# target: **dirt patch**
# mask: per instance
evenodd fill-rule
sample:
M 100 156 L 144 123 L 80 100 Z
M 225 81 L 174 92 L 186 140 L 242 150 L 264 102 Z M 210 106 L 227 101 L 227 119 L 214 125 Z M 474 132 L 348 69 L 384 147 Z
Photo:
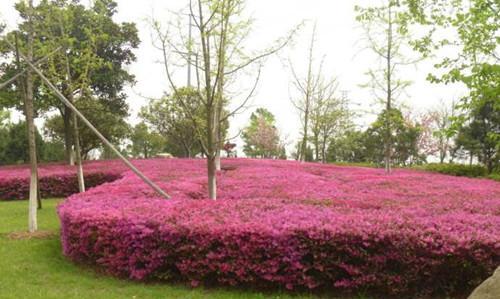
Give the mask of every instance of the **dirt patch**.
M 227 166 L 221 166 L 221 170 L 224 171 L 233 171 L 237 169 L 237 166 L 229 165 Z
M 54 238 L 58 236 L 57 232 L 53 231 L 38 231 L 33 233 L 22 231 L 20 232 L 14 232 L 7 234 L 7 238 L 13 240 L 19 240 L 40 239 L 50 239 Z

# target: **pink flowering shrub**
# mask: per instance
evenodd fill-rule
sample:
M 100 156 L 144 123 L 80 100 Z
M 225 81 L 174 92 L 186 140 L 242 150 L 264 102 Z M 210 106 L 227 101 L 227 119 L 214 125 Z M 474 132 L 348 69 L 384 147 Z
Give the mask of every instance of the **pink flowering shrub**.
M 62 241 L 64 254 L 75 261 L 96 265 L 111 274 L 138 280 L 187 280 L 194 286 L 199 284 L 250 285 L 258 287 L 284 286 L 289 289 L 333 289 L 349 291 L 366 290 L 388 294 L 417 293 L 454 293 L 475 287 L 500 264 L 500 183 L 488 180 L 462 178 L 400 169 L 388 177 L 382 170 L 280 161 L 233 159 L 223 161 L 226 170 L 218 174 L 219 201 L 206 200 L 206 176 L 204 160 L 148 160 L 137 162 L 142 170 L 172 195 L 172 200 L 161 199 L 130 172 L 125 172 L 122 179 L 70 197 L 57 208 L 62 224 Z
M 76 167 L 59 164 L 47 164 L 39 166 L 40 186 L 40 190 L 42 197 L 46 198 L 51 197 L 65 197 L 78 192 L 78 184 L 76 176 Z M 0 200 L 15 200 L 28 198 L 29 194 L 29 168 L 25 165 L 20 166 L 12 166 L 0 167 Z M 118 161 L 109 161 L 105 162 L 106 168 L 102 169 L 103 162 L 89 162 L 84 165 L 84 176 L 87 189 L 91 188 L 107 182 L 111 182 L 120 178 L 125 169 Z

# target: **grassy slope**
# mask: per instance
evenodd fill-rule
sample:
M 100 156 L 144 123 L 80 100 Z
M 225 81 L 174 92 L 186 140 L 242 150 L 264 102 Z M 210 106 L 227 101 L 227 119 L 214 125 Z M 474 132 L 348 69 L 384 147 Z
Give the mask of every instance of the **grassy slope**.
M 74 265 L 62 256 L 59 239 L 55 237 L 43 240 L 36 239 L 26 240 L 13 240 L 8 237 L 8 233 L 25 230 L 27 226 L 27 201 L 18 201 L 14 202 L 0 202 L 0 299 L 9 298 L 15 299 L 26 298 L 34 299 L 39 298 L 90 298 L 94 299 L 131 298 L 139 299 L 148 298 L 217 298 L 225 299 L 232 298 L 315 298 L 307 295 L 293 296 L 285 294 L 265 294 L 248 291 L 230 290 L 205 290 L 201 288 L 193 289 L 180 285 L 171 285 L 161 284 L 149 285 L 117 279 L 96 274 L 93 270 Z M 55 210 L 58 200 L 44 200 L 44 209 L 39 212 L 39 229 L 57 232 L 59 228 L 59 223 Z

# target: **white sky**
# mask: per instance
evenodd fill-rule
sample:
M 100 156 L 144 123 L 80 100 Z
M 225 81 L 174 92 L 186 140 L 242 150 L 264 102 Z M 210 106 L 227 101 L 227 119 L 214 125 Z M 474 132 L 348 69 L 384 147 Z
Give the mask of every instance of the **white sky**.
M 338 77 L 340 89 L 347 91 L 352 104 L 359 112 L 378 111 L 370 91 L 359 86 L 367 82 L 367 78 L 364 74 L 370 67 L 375 66 L 376 62 L 368 50 L 362 51 L 363 46 L 359 41 L 364 34 L 355 20 L 354 5 L 373 4 L 374 1 L 363 0 L 345 1 L 317 0 L 247 0 L 247 12 L 254 20 L 254 28 L 247 44 L 266 47 L 304 20 L 317 20 L 317 45 L 316 50 L 318 61 L 324 54 L 326 60 L 324 69 L 325 75 Z M 137 122 L 136 113 L 148 101 L 139 95 L 150 97 L 160 97 L 168 88 L 163 66 L 156 62 L 161 59 L 161 53 L 152 46 L 150 29 L 147 20 L 154 14 L 155 18 L 167 22 L 171 15 L 169 11 L 177 11 L 187 5 L 188 0 L 118 0 L 118 13 L 115 19 L 119 21 L 136 22 L 142 43 L 136 52 L 137 60 L 129 69 L 136 76 L 137 84 L 132 88 L 127 88 L 128 99 L 131 109 L 131 123 Z M 230 136 L 234 135 L 247 124 L 251 112 L 258 107 L 265 107 L 276 115 L 278 128 L 289 142 L 295 142 L 299 134 L 300 122 L 296 111 L 289 99 L 295 94 L 291 82 L 290 70 L 284 65 L 283 61 L 290 58 L 299 71 L 306 67 L 307 54 L 312 26 L 306 26 L 298 36 L 294 47 L 280 54 L 281 58 L 273 57 L 267 60 L 256 94 L 252 102 L 252 108 L 231 120 Z M 405 78 L 415 82 L 400 99 L 415 112 L 424 111 L 438 104 L 441 99 L 448 103 L 462 95 L 463 90 L 456 87 L 429 84 L 425 79 L 427 75 L 432 69 L 432 61 L 426 61 L 404 70 Z M 0 19 L 8 24 L 8 29 L 12 29 L 19 19 L 13 7 L 15 0 L 0 0 Z M 359 125 L 365 125 L 374 118 L 374 113 L 365 113 L 359 120 Z M 180 84 L 186 81 L 185 70 L 178 70 Z M 248 77 L 243 77 L 240 85 L 251 84 Z M 259 50 L 250 46 L 249 50 Z

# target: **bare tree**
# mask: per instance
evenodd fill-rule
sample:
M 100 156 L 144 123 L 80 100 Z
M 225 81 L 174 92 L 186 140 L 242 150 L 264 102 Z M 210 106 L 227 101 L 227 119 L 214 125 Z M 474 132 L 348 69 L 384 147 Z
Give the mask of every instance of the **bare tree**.
M 316 40 L 316 24 L 314 24 L 313 30 L 311 36 L 311 42 L 309 46 L 309 52 L 307 70 L 307 75 L 303 78 L 299 77 L 292 63 L 290 61 L 290 67 L 292 71 L 293 80 L 293 84 L 299 93 L 300 95 L 296 99 L 292 99 L 292 103 L 299 112 L 302 123 L 302 140 L 300 143 L 300 149 L 298 155 L 298 160 L 304 162 L 306 159 L 306 155 L 308 139 L 310 114 L 313 107 L 314 98 L 318 92 L 318 88 L 321 86 L 323 61 L 321 61 L 319 68 L 318 73 L 314 74 L 313 66 L 314 62 L 314 47 Z M 332 83 L 326 84 L 331 85 Z
M 385 107 L 386 112 L 390 115 L 394 108 L 394 102 L 412 82 L 400 79 L 396 75 L 401 66 L 414 64 L 420 59 L 415 59 L 409 58 L 403 55 L 404 49 L 408 44 L 409 40 L 409 33 L 407 29 L 400 20 L 401 11 L 399 1 L 391 0 L 384 0 L 381 6 L 364 8 L 356 7 L 358 14 L 357 19 L 361 24 L 365 32 L 365 40 L 367 47 L 379 59 L 379 66 L 368 71 L 369 83 L 364 86 L 371 89 L 374 95 Z M 392 169 L 393 133 L 390 117 L 385 117 L 384 152 L 384 160 L 386 173 L 391 173 Z
M 311 116 L 311 128 L 313 143 L 315 150 L 315 160 L 324 163 L 326 163 L 328 140 L 335 136 L 340 136 L 350 125 L 350 121 L 352 114 L 348 109 L 347 98 L 336 97 L 337 85 L 334 80 L 325 85 L 321 83 L 317 96 L 314 101 Z
M 451 132 L 451 128 L 453 123 L 453 118 L 457 116 L 455 111 L 456 105 L 454 102 L 450 105 L 446 105 L 442 100 L 439 104 L 435 109 L 428 111 L 428 116 L 430 120 L 430 125 L 433 130 L 431 135 L 434 137 L 436 144 L 436 149 L 440 159 L 440 163 L 444 163 L 445 160 L 453 145 L 452 142 L 453 132 Z
M 246 54 L 244 42 L 250 30 L 250 21 L 240 19 L 244 9 L 245 0 L 190 0 L 189 5 L 189 16 L 196 31 L 195 36 L 187 40 L 182 33 L 177 35 L 180 39 L 179 43 L 172 42 L 176 40 L 167 29 L 165 33 L 158 21 L 152 22 L 157 48 L 163 52 L 163 62 L 170 87 L 176 93 L 178 88 L 173 77 L 172 66 L 177 61 L 182 60 L 196 69 L 197 89 L 205 111 L 203 127 L 199 126 L 196 116 L 189 114 L 189 104 L 180 99 L 180 103 L 187 113 L 198 133 L 203 153 L 207 159 L 208 185 L 208 195 L 210 199 L 217 199 L 216 182 L 217 161 L 220 157 L 220 152 L 225 142 L 222 132 L 223 125 L 231 117 L 244 108 L 255 92 L 260 76 L 261 65 L 264 59 L 286 46 L 297 29 L 292 30 L 291 34 L 278 40 L 275 45 L 257 54 Z M 257 65 L 257 74 L 248 94 L 235 109 L 229 111 L 225 109 L 229 101 L 227 86 L 228 81 L 249 67 Z M 193 53 L 196 59 L 192 60 Z

